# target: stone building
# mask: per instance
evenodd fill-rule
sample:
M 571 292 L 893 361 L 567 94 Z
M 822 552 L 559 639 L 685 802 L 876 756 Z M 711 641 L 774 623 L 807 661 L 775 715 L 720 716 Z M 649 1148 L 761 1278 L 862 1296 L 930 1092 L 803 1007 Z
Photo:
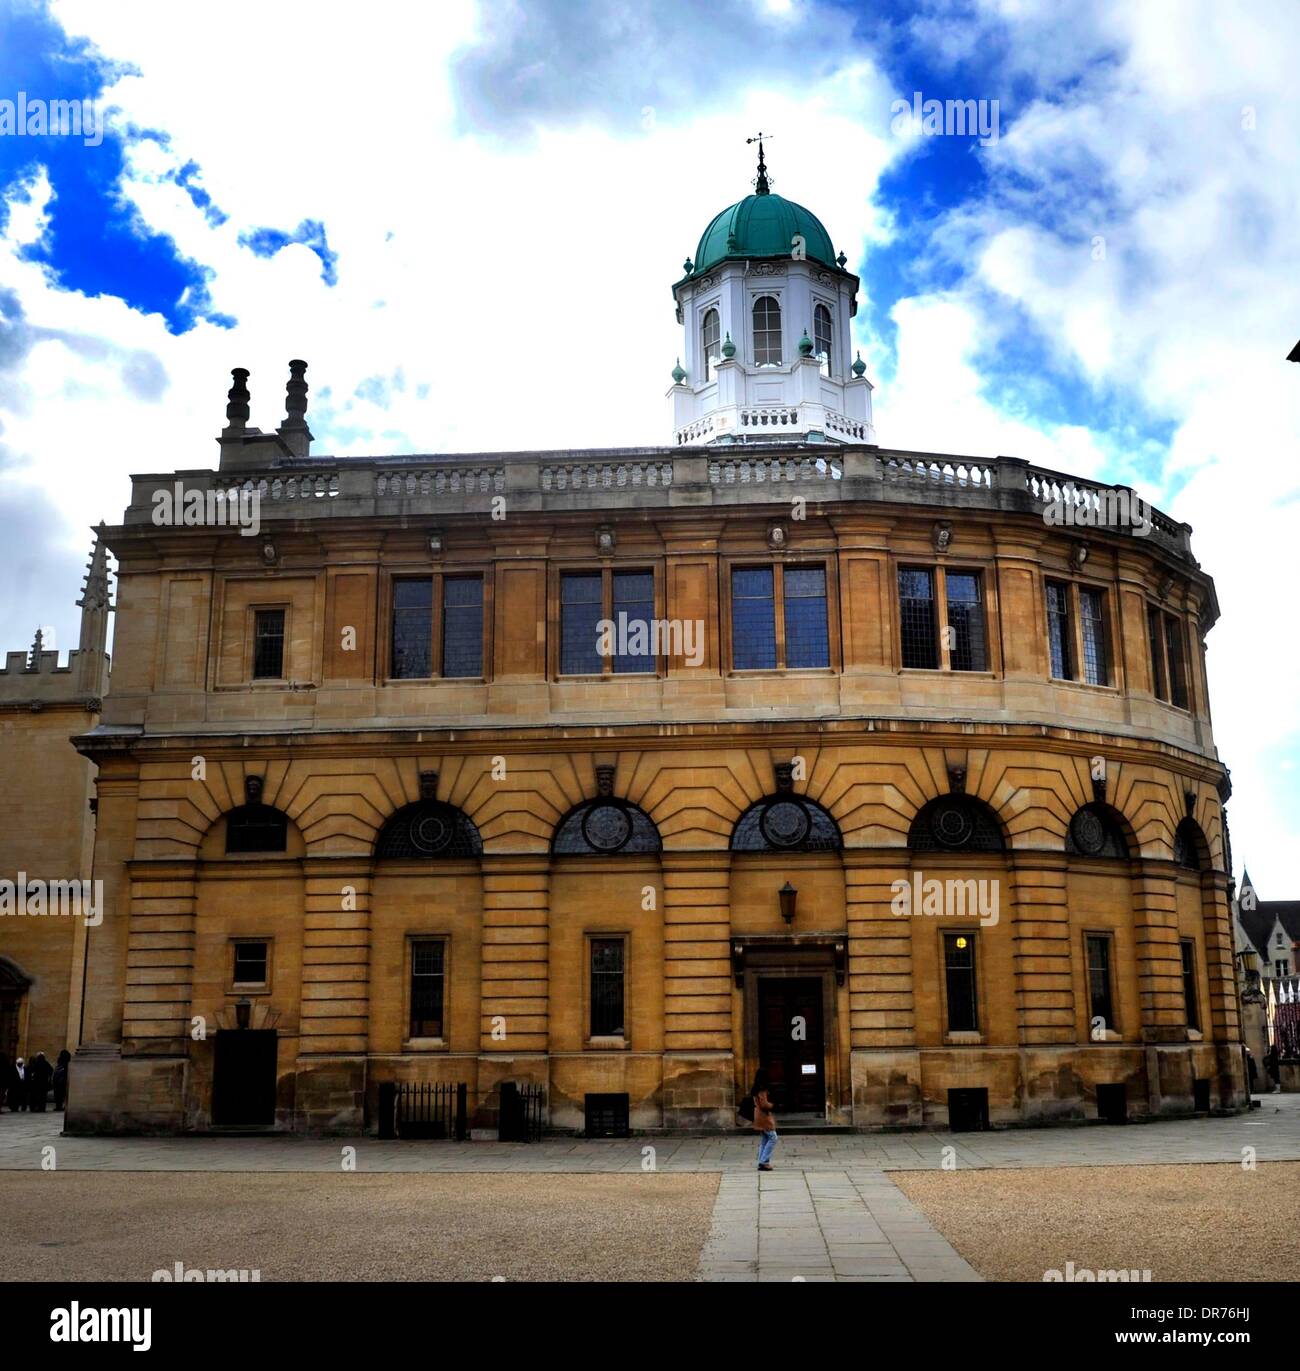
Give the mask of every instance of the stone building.
M 110 610 L 106 547 L 101 539 L 94 548 L 83 589 L 80 642 L 62 667 L 56 650 L 47 649 L 38 630 L 31 652 L 9 652 L 0 674 L 0 1051 L 12 1059 L 42 1051 L 52 1063 L 63 1048 L 75 1049 L 80 1039 L 81 992 L 86 942 L 86 910 L 80 905 L 81 890 L 69 892 L 65 883 L 90 881 L 94 839 L 93 764 L 72 746 L 70 738 L 97 725 L 109 678 L 107 631 Z
M 247 372 L 235 371 L 218 468 L 138 475 L 123 520 L 104 535 L 119 563 L 115 676 L 102 721 L 77 741 L 98 768 L 97 868 L 108 914 L 92 935 L 69 1129 L 184 1130 L 231 1124 L 342 1132 L 374 1127 L 384 1082 L 464 1083 L 477 1122 L 493 1120 L 504 1082 L 541 1084 L 549 1127 L 580 1130 L 592 1097 L 625 1105 L 633 1128 L 732 1127 L 735 1103 L 760 1065 L 773 1077 L 781 1113 L 866 1128 L 1239 1110 L 1244 1095 L 1222 807 L 1228 782 L 1212 741 L 1203 641 L 1219 609 L 1183 526 L 1157 512 L 1115 518 L 1117 491 L 1017 461 L 900 451 L 870 441 L 869 386 L 847 356 L 855 283 L 809 211 L 770 204 L 759 190 L 713 221 L 675 291 L 687 339 L 674 376 L 672 442 L 661 448 L 334 459 L 311 455 L 303 363 L 291 363 L 286 419 L 273 434 L 250 428 Z

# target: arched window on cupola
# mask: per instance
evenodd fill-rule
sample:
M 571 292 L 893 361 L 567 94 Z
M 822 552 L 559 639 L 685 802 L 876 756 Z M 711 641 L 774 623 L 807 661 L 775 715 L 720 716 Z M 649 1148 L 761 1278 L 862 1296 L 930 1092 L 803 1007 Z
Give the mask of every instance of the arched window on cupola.
M 476 826 L 461 809 L 436 799 L 437 772 L 421 772 L 420 777 L 421 799 L 399 809 L 386 821 L 377 838 L 374 853 L 376 860 L 385 858 L 415 860 L 478 857 L 482 855 L 482 842 Z
M 1072 817 L 1066 833 L 1065 848 L 1068 853 L 1081 856 L 1126 859 L 1132 854 L 1121 817 L 1108 804 L 1093 802 L 1080 807 Z
M 639 807 L 613 794 L 614 766 L 596 766 L 597 796 L 574 806 L 557 824 L 552 839 L 552 854 L 557 855 L 611 856 L 616 855 L 658 854 L 662 849 L 662 841 L 654 821 Z
M 705 381 L 713 379 L 715 366 L 720 357 L 720 323 L 719 314 L 716 309 L 710 308 L 704 314 L 701 327 L 701 342 L 703 363 L 701 371 Z
M 782 364 L 781 312 L 779 300 L 772 296 L 760 296 L 753 303 L 754 362 L 758 366 L 778 366 Z
M 821 361 L 823 374 L 829 377 L 832 375 L 832 351 L 833 347 L 831 310 L 826 306 L 818 303 L 814 311 L 814 339 L 815 353 Z
M 1001 826 L 996 815 L 986 803 L 962 793 L 948 793 L 925 804 L 916 815 L 909 830 L 908 845 L 913 852 L 1001 852 L 1005 847 Z

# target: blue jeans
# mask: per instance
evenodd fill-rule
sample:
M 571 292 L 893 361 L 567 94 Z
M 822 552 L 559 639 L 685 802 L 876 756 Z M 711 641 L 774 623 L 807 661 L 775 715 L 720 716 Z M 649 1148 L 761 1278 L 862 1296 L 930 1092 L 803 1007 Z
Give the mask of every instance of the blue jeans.
M 758 1162 L 760 1166 L 769 1163 L 776 1144 L 779 1138 L 776 1130 L 761 1132 L 758 1156 Z

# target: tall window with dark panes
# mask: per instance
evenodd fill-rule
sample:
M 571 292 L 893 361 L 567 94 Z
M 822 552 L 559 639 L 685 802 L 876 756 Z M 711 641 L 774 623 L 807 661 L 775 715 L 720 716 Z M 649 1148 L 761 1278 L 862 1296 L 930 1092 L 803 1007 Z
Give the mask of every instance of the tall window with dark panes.
M 1095 685 L 1109 685 L 1109 662 L 1106 638 L 1104 592 L 1093 588 L 1079 587 L 1079 606 L 1083 656 L 1083 671 L 1085 683 Z
M 828 619 L 825 568 L 786 566 L 782 568 L 782 587 L 784 604 L 785 664 L 786 668 L 825 668 L 830 666 Z
M 1089 935 L 1086 940 L 1090 1014 L 1090 1021 L 1101 1020 L 1104 1028 L 1111 1029 L 1114 1025 L 1110 956 L 1110 939 L 1103 935 Z
M 1188 708 L 1188 694 L 1184 660 L 1182 627 L 1178 618 L 1172 615 L 1164 615 L 1164 628 L 1168 678 L 1170 690 L 1170 702 L 1177 708 L 1184 709 Z
M 814 340 L 815 352 L 822 363 L 823 375 L 832 376 L 832 322 L 830 310 L 827 306 L 818 303 L 814 312 Z
M 592 572 L 565 572 L 561 578 L 561 673 L 566 675 L 599 674 L 603 671 L 603 660 L 600 654 L 599 622 L 603 616 L 603 579 L 600 571 Z
M 775 669 L 777 665 L 774 567 L 733 568 L 731 579 L 732 645 L 732 664 L 735 669 Z
M 640 673 L 655 672 L 657 664 L 651 630 L 654 618 L 654 574 L 649 571 L 615 571 L 613 575 L 613 596 L 611 620 L 617 631 L 616 645 L 628 647 L 629 651 L 614 653 L 613 670 L 620 673 Z
M 411 942 L 410 1003 L 409 1038 L 440 1038 L 444 1036 L 445 942 L 440 939 L 422 939 Z
M 757 366 L 778 366 L 782 363 L 781 314 L 779 301 L 771 296 L 762 296 L 755 300 L 753 307 L 754 361 Z
M 233 985 L 262 986 L 267 984 L 269 959 L 267 941 L 236 941 L 234 948 Z
M 1190 939 L 1181 940 L 1182 976 L 1186 1011 L 1186 1023 L 1189 1028 L 1200 1031 L 1199 1007 L 1196 986 L 1195 961 L 1195 942 Z
M 898 574 L 902 665 L 907 668 L 935 669 L 939 666 L 938 645 L 938 630 L 934 592 L 934 576 L 931 570 L 923 568 L 900 568 Z
M 261 609 L 255 611 L 254 626 L 253 679 L 279 679 L 283 677 L 285 618 L 285 609 Z
M 1158 699 L 1166 702 L 1169 698 L 1165 661 L 1162 625 L 1160 611 L 1153 606 L 1148 606 L 1148 636 L 1152 669 L 1152 684 L 1153 692 Z
M 705 380 L 709 380 L 713 374 L 713 368 L 720 354 L 720 330 L 719 315 L 717 309 L 709 309 L 704 314 L 701 332 L 702 356 L 702 373 Z
M 976 984 L 975 938 L 972 934 L 944 934 L 944 945 L 948 1032 L 978 1032 L 978 1017 Z
M 433 587 L 432 577 L 394 580 L 393 585 L 391 676 L 400 679 L 423 679 L 433 675 L 432 651 Z
M 1049 580 L 1046 584 L 1046 599 L 1049 653 L 1051 674 L 1054 678 L 1074 680 L 1073 655 L 1073 636 L 1069 608 L 1069 585 Z
M 483 673 L 483 578 L 479 576 L 445 577 L 443 584 L 442 659 L 442 676 L 447 678 L 480 677 Z
M 591 1037 L 624 1036 L 625 1030 L 625 940 L 621 938 L 592 938 L 590 945 L 591 967 L 590 977 Z
M 976 573 L 947 571 L 945 577 L 950 669 L 965 671 L 983 671 L 987 669 L 985 629 L 980 576 Z

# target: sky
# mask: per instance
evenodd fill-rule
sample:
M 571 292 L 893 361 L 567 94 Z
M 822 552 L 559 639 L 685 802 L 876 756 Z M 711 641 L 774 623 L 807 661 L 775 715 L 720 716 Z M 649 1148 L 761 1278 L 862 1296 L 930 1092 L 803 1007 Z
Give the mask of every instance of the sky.
M 76 601 L 95 523 L 120 519 L 132 473 L 215 466 L 231 367 L 251 370 L 252 422 L 268 431 L 281 421 L 288 358 L 306 358 L 315 454 L 349 455 L 667 444 L 669 375 L 682 346 L 669 289 L 714 213 L 749 192 L 755 168 L 746 136 L 765 129 L 772 189 L 815 210 L 864 283 L 853 336 L 875 385 L 876 436 L 883 445 L 985 456 L 1005 454 L 1126 484 L 1193 529 L 1193 552 L 1215 578 L 1223 617 L 1208 638 L 1215 742 L 1234 779 L 1229 811 L 1237 872 L 1246 864 L 1261 899 L 1300 898 L 1300 647 L 1286 618 L 1300 500 L 1300 367 L 1285 360 L 1300 334 L 1300 6 L 1183 0 L 1060 5 L 1053 0 L 931 0 L 893 4 L 822 0 L 501 1 L 292 6 L 229 0 L 214 11 L 153 0 L 0 0 L 0 100 L 89 98 L 104 115 L 102 138 L 0 132 L 0 642 L 17 651 L 44 625 L 64 651 L 77 641 Z M 896 113 L 912 99 L 979 100 L 997 135 L 925 134 Z

